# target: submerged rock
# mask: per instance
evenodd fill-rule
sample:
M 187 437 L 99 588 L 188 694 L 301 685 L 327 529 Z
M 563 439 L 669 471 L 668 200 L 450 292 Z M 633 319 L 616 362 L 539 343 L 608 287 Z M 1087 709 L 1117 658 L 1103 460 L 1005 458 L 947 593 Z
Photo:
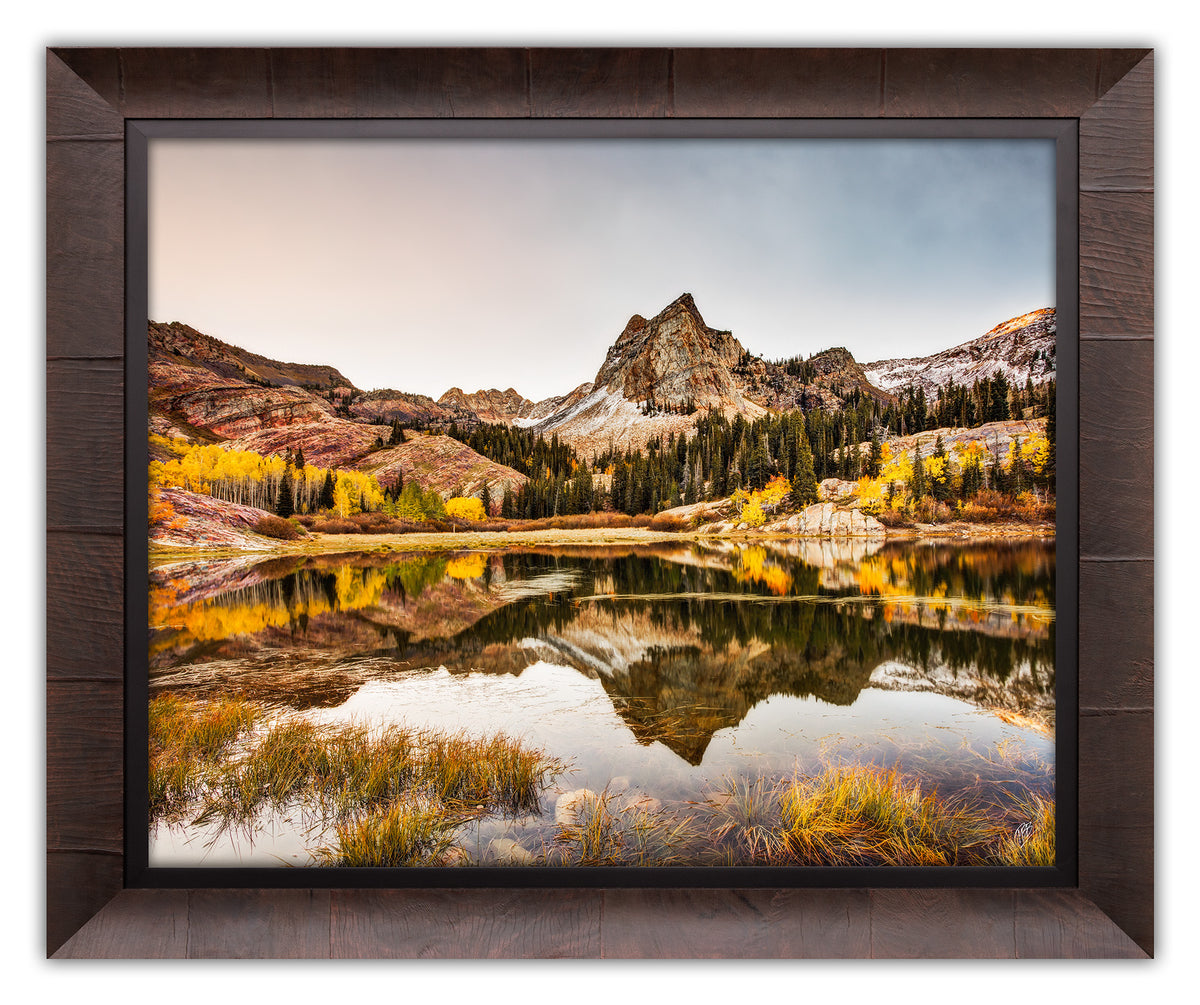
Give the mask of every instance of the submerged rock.
M 576 822 L 580 808 L 587 802 L 594 803 L 598 802 L 600 797 L 592 790 L 584 788 L 567 792 L 559 796 L 555 805 L 555 822 L 562 826 L 573 826 Z
M 491 841 L 487 848 L 487 856 L 498 861 L 503 861 L 519 865 L 532 865 L 536 861 L 534 855 L 514 840 L 507 838 L 498 838 Z

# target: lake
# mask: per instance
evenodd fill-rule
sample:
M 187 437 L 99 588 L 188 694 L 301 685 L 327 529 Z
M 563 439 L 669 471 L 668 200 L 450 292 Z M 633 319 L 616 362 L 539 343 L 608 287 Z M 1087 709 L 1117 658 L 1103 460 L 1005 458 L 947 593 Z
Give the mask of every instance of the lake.
M 502 733 L 544 753 L 558 768 L 544 780 L 537 812 L 508 812 L 482 806 L 457 816 L 448 862 L 463 865 L 611 861 L 578 857 L 580 805 L 599 806 L 619 863 L 738 864 L 781 861 L 754 836 L 779 825 L 779 795 L 790 783 L 841 768 L 896 773 L 921 797 L 990 814 L 993 841 L 1028 828 L 1028 796 L 1054 802 L 1055 612 L 1053 542 L 799 541 L 781 542 L 682 541 L 652 546 L 237 558 L 164 564 L 151 571 L 150 694 L 172 694 L 209 703 L 234 695 L 254 703 L 273 721 L 301 720 L 330 729 L 352 724 L 375 731 L 389 725 L 479 737 Z M 150 866 L 304 865 L 331 834 L 329 821 L 300 804 L 267 811 L 240 827 L 180 818 L 151 828 Z

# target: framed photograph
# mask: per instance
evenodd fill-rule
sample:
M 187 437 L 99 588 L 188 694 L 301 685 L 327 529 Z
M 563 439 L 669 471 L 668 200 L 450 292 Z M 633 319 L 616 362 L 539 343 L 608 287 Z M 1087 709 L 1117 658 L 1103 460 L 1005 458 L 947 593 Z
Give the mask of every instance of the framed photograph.
M 1152 381 L 1152 54 L 1133 50 L 173 50 L 61 49 L 48 52 L 48 800 L 48 952 L 64 956 L 679 956 L 1137 956 L 1152 953 Z M 500 912 L 513 926 L 469 947 L 450 938 L 460 925 Z

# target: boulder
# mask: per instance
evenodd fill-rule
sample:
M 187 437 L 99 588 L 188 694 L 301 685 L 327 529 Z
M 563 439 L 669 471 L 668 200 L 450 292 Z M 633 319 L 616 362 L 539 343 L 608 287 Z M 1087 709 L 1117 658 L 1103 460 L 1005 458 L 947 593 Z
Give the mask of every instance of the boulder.
M 599 801 L 599 797 L 593 790 L 582 788 L 564 793 L 558 797 L 555 806 L 555 822 L 562 826 L 573 826 L 576 822 L 579 811 L 586 802 L 594 803 Z
M 804 537 L 886 537 L 886 527 L 873 517 L 857 509 L 840 508 L 829 502 L 814 504 L 783 522 L 779 529 Z
M 836 478 L 826 478 L 819 483 L 818 490 L 820 501 L 835 501 L 848 498 L 857 492 L 858 483 L 853 481 L 846 481 Z
M 532 865 L 535 861 L 534 855 L 517 842 L 509 838 L 499 838 L 491 840 L 487 848 L 487 857 L 496 860 L 518 865 Z

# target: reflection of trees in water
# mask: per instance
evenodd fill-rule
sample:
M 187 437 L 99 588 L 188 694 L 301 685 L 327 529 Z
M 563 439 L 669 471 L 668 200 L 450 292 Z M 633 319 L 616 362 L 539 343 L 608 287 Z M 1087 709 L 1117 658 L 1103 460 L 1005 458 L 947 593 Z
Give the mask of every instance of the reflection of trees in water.
M 890 545 L 856 560 L 871 573 L 852 585 L 823 586 L 828 570 L 758 546 L 752 563 L 741 562 L 737 551 L 714 552 L 698 547 L 688 562 L 657 554 L 590 555 L 520 554 L 359 559 L 342 565 L 321 560 L 209 600 L 176 607 L 164 603 L 160 647 L 175 646 L 165 665 L 184 666 L 203 642 L 211 649 L 231 640 L 223 656 L 302 646 L 385 657 L 406 665 L 518 672 L 537 658 L 552 658 L 594 675 L 599 666 L 604 686 L 637 736 L 646 740 L 670 736 L 679 754 L 689 760 L 700 756 L 714 730 L 737 723 L 753 705 L 773 694 L 816 697 L 838 705 L 851 705 L 879 665 L 892 661 L 927 671 L 952 672 L 1005 690 L 1021 668 L 1021 695 L 1053 696 L 1055 624 L 1035 628 L 1003 618 L 1001 624 L 964 625 L 937 606 L 937 597 L 968 597 L 988 602 L 1043 603 L 1053 597 L 1054 545 L 931 546 L 911 543 Z M 574 587 L 509 601 L 505 588 L 570 571 Z M 424 603 L 422 629 L 418 634 L 397 623 L 396 613 L 411 612 Z M 617 660 L 596 639 L 626 640 Z M 920 606 L 895 599 L 902 595 L 932 598 Z M 550 648 L 521 647 L 529 639 Z M 783 575 L 763 574 L 773 564 Z

